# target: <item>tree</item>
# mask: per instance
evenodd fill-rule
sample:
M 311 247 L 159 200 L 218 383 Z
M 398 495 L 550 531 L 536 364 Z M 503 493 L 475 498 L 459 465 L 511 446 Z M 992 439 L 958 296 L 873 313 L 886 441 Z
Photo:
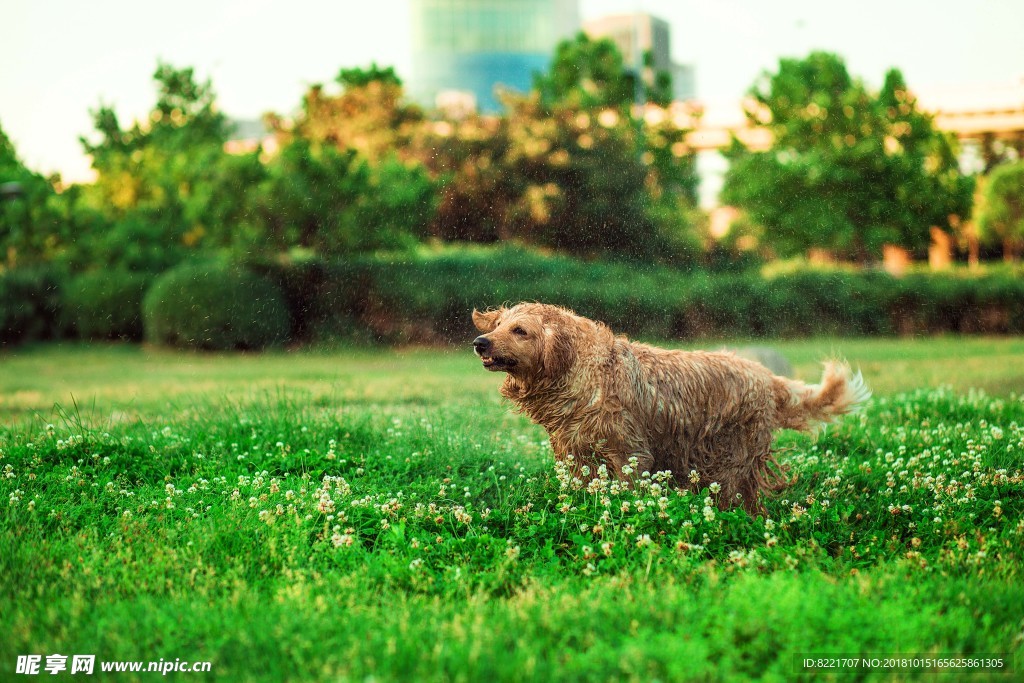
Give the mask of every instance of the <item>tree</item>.
M 613 121 L 613 126 L 626 125 L 637 131 L 632 137 L 633 152 L 648 168 L 647 184 L 656 213 L 677 213 L 696 205 L 699 179 L 696 169 L 696 155 L 684 144 L 688 130 L 675 124 L 666 108 L 671 102 L 671 74 L 658 71 L 642 82 L 641 102 L 637 102 L 636 75 L 627 70 L 622 56 L 614 42 L 607 38 L 591 39 L 583 32 L 574 39 L 559 43 L 549 72 L 536 75 L 534 89 L 538 94 L 542 112 L 554 116 L 566 111 L 573 111 L 605 121 Z M 653 57 L 647 52 L 643 60 L 649 71 Z M 645 104 L 642 110 L 636 105 Z
M 269 243 L 280 249 L 299 247 L 332 257 L 357 251 L 404 248 L 425 235 L 436 211 L 438 181 L 430 176 L 408 145 L 424 118 L 420 109 L 403 101 L 402 83 L 391 67 L 383 68 L 374 63 L 368 68 L 341 69 L 336 80 L 342 91 L 330 95 L 321 84 L 312 86 L 304 97 L 302 111 L 293 122 L 272 114 L 267 118 L 283 145 L 281 153 L 267 164 L 268 179 L 260 186 L 261 201 L 255 212 Z
M 8 269 L 20 264 L 49 259 L 69 242 L 66 223 L 61 221 L 59 197 L 55 193 L 52 181 L 26 168 L 14 150 L 14 145 L 0 127 L 0 270 L 5 263 Z
M 646 211 L 649 200 L 645 184 L 648 169 L 636 153 L 635 131 L 625 120 L 581 115 L 576 108 L 556 107 L 547 115 L 535 96 L 514 101 L 507 115 L 511 142 L 505 162 L 508 169 L 523 182 L 521 194 L 508 207 L 512 232 L 533 243 L 588 257 L 616 254 L 633 258 L 651 258 L 666 250 L 666 245 Z
M 274 114 L 268 117 L 269 123 L 285 144 L 296 138 L 303 138 L 311 142 L 331 145 L 340 150 L 353 149 L 373 164 L 390 155 L 401 154 L 410 133 L 410 128 L 422 121 L 423 115 L 419 108 L 404 102 L 402 83 L 391 67 L 381 68 L 374 63 L 368 68 L 341 69 L 336 80 L 342 91 L 332 95 L 321 85 L 313 85 L 305 95 L 301 112 L 292 123 Z
M 765 75 L 750 91 L 752 101 L 746 113 L 752 124 L 767 127 L 775 138 L 771 150 L 753 153 L 736 141 L 727 155 L 731 162 L 723 190 L 722 200 L 744 209 L 766 229 L 766 237 L 780 255 L 798 254 L 812 247 L 825 247 L 844 257 L 862 261 L 880 256 L 883 244 L 891 243 L 922 252 L 928 245 L 931 226 L 948 229 L 970 210 L 973 181 L 959 173 L 953 139 L 935 129 L 930 116 L 920 112 L 899 71 L 890 70 L 880 91 L 873 95 L 860 80 L 852 79 L 839 56 L 817 51 L 804 60 L 782 59 L 777 73 Z
M 433 216 L 435 196 L 434 186 L 423 169 L 405 164 L 392 157 L 372 166 L 353 149 L 340 151 L 331 145 L 296 138 L 264 165 L 243 156 L 228 167 L 232 170 L 221 177 L 227 191 L 239 204 L 221 219 L 236 228 L 223 236 L 222 244 L 247 255 L 274 255 L 297 249 L 330 258 L 342 257 L 357 252 L 408 247 L 425 234 L 425 225 Z M 243 183 L 246 191 L 237 191 Z
M 627 71 L 616 45 L 608 39 L 593 40 L 582 34 L 558 45 L 549 72 L 535 76 L 533 92 L 526 96 L 505 95 L 506 115 L 498 120 L 475 116 L 461 121 L 441 122 L 417 141 L 422 160 L 436 173 L 451 174 L 452 180 L 445 185 L 433 233 L 444 238 L 489 241 L 516 239 L 589 257 L 603 254 L 672 260 L 686 241 L 690 226 L 686 212 L 696 204 L 697 178 L 694 153 L 685 146 L 686 130 L 678 127 L 664 109 L 657 109 L 659 123 L 648 123 L 634 106 L 634 76 Z M 670 79 L 662 78 L 645 88 L 648 99 L 670 91 Z
M 614 256 L 648 260 L 670 260 L 679 255 L 678 242 L 671 228 L 680 221 L 657 220 L 652 216 L 651 167 L 637 150 L 637 132 L 630 119 L 612 110 L 591 114 L 569 106 L 545 107 L 536 92 L 523 96 L 506 95 L 506 115 L 500 118 L 473 117 L 457 122 L 444 122 L 426 131 L 417 144 L 425 164 L 437 175 L 451 175 L 441 191 L 440 208 L 430 231 L 442 239 L 490 242 L 516 240 L 585 257 Z
M 982 205 L 978 221 L 981 237 L 987 241 L 1001 241 L 1003 246 L 1004 259 L 1008 261 L 1017 261 L 1024 246 L 1024 160 L 1000 165 L 990 174 L 984 187 Z
M 94 189 L 115 214 L 139 208 L 179 209 L 212 157 L 220 156 L 231 131 L 226 117 L 216 109 L 214 92 L 209 82 L 197 83 L 192 68 L 178 69 L 160 62 L 154 76 L 158 92 L 157 101 L 146 122 L 135 122 L 130 128 L 122 129 L 115 112 L 110 107 L 102 106 L 91 114 L 100 139 L 94 143 L 84 136 L 80 139 L 86 153 L 92 157 L 92 165 L 99 175 Z
M 593 39 L 581 31 L 574 39 L 562 41 L 557 45 L 552 64 L 548 72 L 534 75 L 534 88 L 540 95 L 541 103 L 547 107 L 561 105 L 583 110 L 597 110 L 609 108 L 625 111 L 633 105 L 647 102 L 666 107 L 671 101 L 671 75 L 664 71 L 654 71 L 652 55 L 648 52 L 643 55 L 644 71 L 650 72 L 651 76 L 642 80 L 640 96 L 642 101 L 637 102 L 636 82 L 637 74 L 626 67 L 624 59 L 615 43 L 609 38 Z
M 219 197 L 210 191 L 227 157 L 223 147 L 229 136 L 230 126 L 225 116 L 217 110 L 214 92 L 209 82 L 198 83 L 191 68 L 179 69 L 161 62 L 153 76 L 157 86 L 157 101 L 145 122 L 135 122 L 123 129 L 113 109 L 104 105 L 92 113 L 98 137 L 81 139 L 83 147 L 90 156 L 98 177 L 95 183 L 82 189 L 81 210 L 98 212 L 113 224 L 108 235 L 98 235 L 92 259 L 99 265 L 119 260 L 120 249 L 133 241 L 132 252 L 137 255 L 120 264 L 132 268 L 160 270 L 177 262 L 189 252 L 198 249 L 206 236 L 219 228 L 211 223 L 217 201 L 233 201 L 228 197 Z
M 627 109 L 635 102 L 634 77 L 626 71 L 622 55 L 610 39 L 592 39 L 581 31 L 573 40 L 564 40 L 557 45 L 552 65 L 547 73 L 537 74 L 534 78 L 534 88 L 539 94 L 541 103 L 548 108 L 558 105 L 589 111 L 610 108 L 621 110 Z

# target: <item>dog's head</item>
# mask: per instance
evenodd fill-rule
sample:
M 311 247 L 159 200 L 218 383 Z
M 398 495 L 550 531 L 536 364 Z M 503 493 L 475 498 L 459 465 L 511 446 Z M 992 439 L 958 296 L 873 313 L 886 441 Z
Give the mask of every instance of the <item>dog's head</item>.
M 482 334 L 473 341 L 474 350 L 481 359 L 484 367 L 491 371 L 503 371 L 523 380 L 535 378 L 556 378 L 567 372 L 576 358 L 574 339 L 577 328 L 577 317 L 570 312 L 555 306 L 527 303 L 508 308 L 501 308 L 484 312 L 473 310 L 473 323 Z

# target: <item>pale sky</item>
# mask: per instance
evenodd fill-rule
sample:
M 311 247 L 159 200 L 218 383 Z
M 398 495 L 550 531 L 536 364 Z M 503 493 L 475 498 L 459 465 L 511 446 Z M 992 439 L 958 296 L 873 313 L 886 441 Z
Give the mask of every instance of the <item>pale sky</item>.
M 395 66 L 401 76 L 409 73 L 408 0 L 336 0 L 327 3 L 310 0 L 183 0 L 155 3 L 138 0 L 0 0 L 0 123 L 29 167 L 42 173 L 61 171 L 67 180 L 87 178 L 89 165 L 77 138 L 92 131 L 89 111 L 102 103 L 113 105 L 124 125 L 147 114 L 156 99 L 151 78 L 159 58 L 176 66 L 194 66 L 201 79 L 211 78 L 221 109 L 234 118 L 258 118 L 264 111 L 293 112 L 309 84 L 331 81 L 341 68 L 376 63 Z M 737 101 L 762 71 L 774 69 L 780 56 L 803 56 L 815 48 L 841 53 L 852 73 L 878 85 L 886 69 L 900 67 L 913 90 L 1022 82 L 1024 78 L 1024 0 L 770 0 L 579 0 L 582 19 L 641 10 L 670 21 L 675 61 L 696 65 L 698 98 L 714 103 Z

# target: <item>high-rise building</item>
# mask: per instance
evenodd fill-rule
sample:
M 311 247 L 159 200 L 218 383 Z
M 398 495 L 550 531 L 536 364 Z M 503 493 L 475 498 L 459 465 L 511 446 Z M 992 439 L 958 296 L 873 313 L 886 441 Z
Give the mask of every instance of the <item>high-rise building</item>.
M 586 22 L 583 29 L 593 38 L 609 38 L 616 44 L 623 56 L 626 67 L 634 71 L 644 64 L 645 54 L 650 53 L 652 70 L 668 72 L 672 78 L 674 100 L 686 100 L 695 98 L 695 74 L 693 66 L 678 64 L 672 61 L 670 25 L 667 21 L 644 13 L 629 14 L 608 16 Z
M 497 86 L 525 92 L 532 86 L 533 74 L 548 69 L 556 44 L 574 35 L 580 29 L 578 0 L 411 0 L 413 62 L 408 88 L 412 98 L 428 106 L 471 102 L 481 112 L 497 112 L 501 107 L 494 93 Z

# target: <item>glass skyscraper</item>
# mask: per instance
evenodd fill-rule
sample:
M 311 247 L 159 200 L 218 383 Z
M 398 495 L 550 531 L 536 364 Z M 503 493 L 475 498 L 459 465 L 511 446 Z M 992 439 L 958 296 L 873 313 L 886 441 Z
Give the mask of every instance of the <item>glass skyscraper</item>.
M 533 73 L 547 69 L 557 43 L 574 35 L 580 28 L 577 0 L 411 0 L 413 62 L 408 87 L 413 98 L 427 106 L 436 105 L 439 96 L 454 92 L 472 95 L 480 112 L 500 111 L 500 105 L 495 95 L 495 88 L 499 86 L 519 91 L 527 91 L 531 87 Z

